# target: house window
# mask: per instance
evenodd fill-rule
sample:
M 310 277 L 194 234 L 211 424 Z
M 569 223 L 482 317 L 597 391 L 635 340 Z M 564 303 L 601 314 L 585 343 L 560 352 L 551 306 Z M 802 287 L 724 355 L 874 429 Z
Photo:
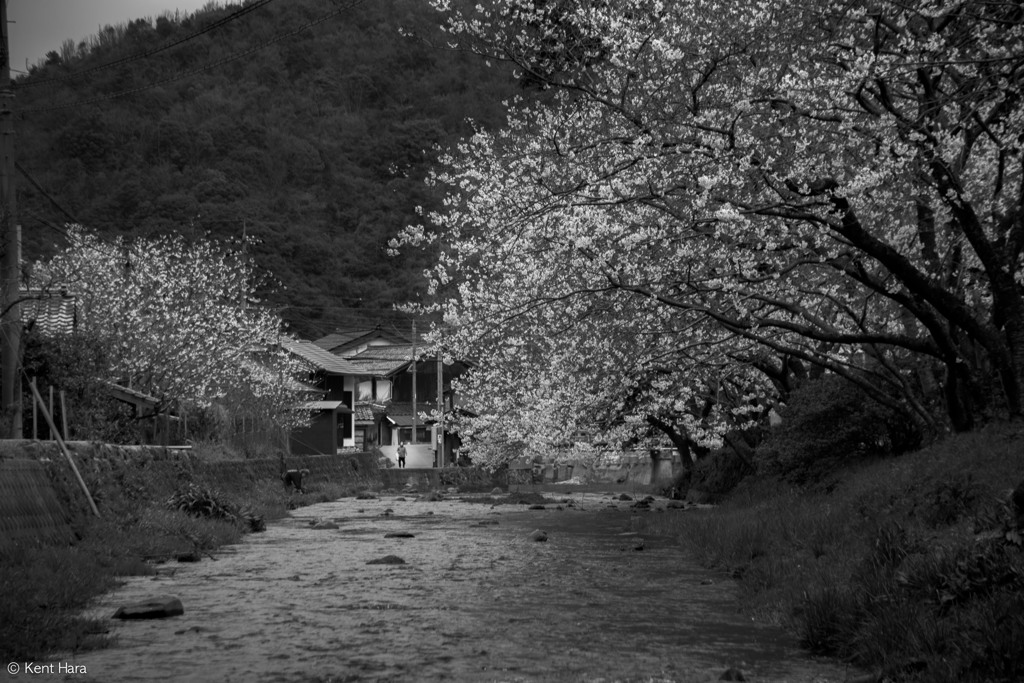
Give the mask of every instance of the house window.
M 417 443 L 430 443 L 431 441 L 429 428 L 424 426 L 418 426 L 417 431 Z M 412 427 L 404 427 L 399 430 L 399 440 L 409 443 L 412 441 Z
M 391 390 L 392 386 L 390 380 L 377 379 L 360 382 L 358 385 L 358 400 L 363 401 L 369 401 L 374 400 L 380 402 L 385 402 L 391 400 Z
M 368 401 L 374 399 L 373 390 L 374 381 L 372 380 L 360 382 L 358 385 L 358 400 L 363 401 Z

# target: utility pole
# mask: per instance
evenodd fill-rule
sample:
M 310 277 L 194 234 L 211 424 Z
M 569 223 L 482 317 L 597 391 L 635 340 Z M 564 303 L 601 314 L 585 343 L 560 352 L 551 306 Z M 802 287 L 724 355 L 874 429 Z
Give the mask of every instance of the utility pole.
M 19 297 L 20 245 L 20 229 L 16 221 L 16 198 L 14 182 L 15 160 L 14 153 L 13 92 L 10 74 L 10 56 L 8 35 L 7 0 L 0 0 L 0 29 L 2 33 L 0 63 L 0 219 L 1 247 L 0 262 L 0 376 L 0 429 L 4 438 L 22 438 L 21 401 L 21 389 L 19 370 L 21 319 Z
M 445 412 L 443 389 L 443 363 L 441 347 L 438 344 L 437 351 L 436 367 L 437 373 L 437 398 L 438 416 L 436 442 L 436 447 L 438 455 L 438 465 L 444 467 L 446 454 L 444 448 L 445 441 L 444 436 L 444 410 Z
M 418 408 L 417 403 L 417 364 L 416 323 L 414 319 L 412 322 L 412 364 L 411 368 L 412 376 L 412 432 L 411 443 L 416 445 L 417 441 L 418 420 L 417 413 Z

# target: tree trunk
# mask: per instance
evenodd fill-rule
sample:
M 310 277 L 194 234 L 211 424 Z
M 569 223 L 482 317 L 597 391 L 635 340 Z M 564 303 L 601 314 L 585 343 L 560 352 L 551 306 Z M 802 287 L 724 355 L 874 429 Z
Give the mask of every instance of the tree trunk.
M 688 434 L 681 433 L 672 425 L 654 416 L 648 415 L 646 419 L 649 424 L 663 432 L 670 440 L 680 455 L 681 462 L 685 472 L 689 472 L 693 469 L 694 459 L 691 454 L 694 450 L 695 444 Z
M 738 458 L 743 462 L 745 467 L 752 473 L 756 471 L 753 461 L 754 451 L 740 432 L 729 432 L 724 435 L 724 441 L 733 451 Z
M 947 414 L 955 432 L 967 432 L 974 428 L 974 412 L 970 392 L 968 370 L 955 359 L 946 364 L 946 372 L 945 391 Z

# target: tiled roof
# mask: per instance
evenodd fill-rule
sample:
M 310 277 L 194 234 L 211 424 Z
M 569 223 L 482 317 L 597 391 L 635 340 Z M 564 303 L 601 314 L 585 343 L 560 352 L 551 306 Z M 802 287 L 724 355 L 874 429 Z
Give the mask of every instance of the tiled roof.
M 411 427 L 413 424 L 413 415 L 396 415 L 388 413 L 385 418 L 398 427 Z M 429 418 L 425 419 L 419 417 L 416 421 L 417 426 L 426 426 L 435 424 L 437 422 Z
M 412 344 L 394 344 L 392 345 L 371 346 L 359 353 L 348 357 L 350 359 L 398 360 L 406 362 L 412 359 Z
M 372 346 L 357 354 L 347 357 L 348 360 L 358 367 L 366 374 L 378 377 L 385 377 L 399 370 L 410 362 L 412 355 L 412 344 L 404 345 Z
M 404 416 L 411 416 L 413 412 L 412 402 L 395 402 L 393 403 L 388 403 L 385 408 L 385 412 L 389 417 Z M 416 405 L 416 413 L 428 413 L 437 407 L 433 401 L 419 401 Z
M 366 374 L 352 363 L 323 349 L 308 341 L 302 340 L 287 339 L 282 341 L 282 346 L 289 351 L 311 363 L 316 368 L 330 374 L 341 375 L 355 375 Z
M 334 332 L 312 342 L 322 349 L 330 351 L 353 341 L 363 336 L 370 334 L 372 330 Z
M 357 403 L 355 410 L 355 419 L 357 423 L 362 422 L 371 423 L 375 421 L 375 414 L 372 405 L 367 403 Z
M 393 360 L 361 360 L 357 358 L 350 358 L 349 361 L 354 366 L 359 369 L 359 374 L 371 377 L 386 377 L 396 370 L 406 364 Z
M 21 320 L 27 325 L 32 325 L 33 329 L 43 336 L 53 336 L 59 334 L 69 334 L 74 331 L 77 319 L 77 301 L 75 297 L 53 293 L 20 291 L 21 303 Z
M 296 406 L 302 410 L 318 410 L 335 411 L 341 413 L 351 413 L 353 411 L 341 401 L 310 401 Z
M 379 327 L 347 330 L 338 330 L 312 342 L 325 350 L 343 355 L 347 351 L 376 340 L 384 340 L 390 343 L 406 343 L 408 340 L 406 336 L 401 334 L 384 330 Z

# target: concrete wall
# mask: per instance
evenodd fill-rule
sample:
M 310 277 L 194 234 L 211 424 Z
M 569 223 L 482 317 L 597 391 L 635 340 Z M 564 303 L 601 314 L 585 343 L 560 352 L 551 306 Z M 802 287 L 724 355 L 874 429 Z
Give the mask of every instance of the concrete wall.
M 516 471 L 509 469 L 503 469 L 492 472 L 477 467 L 453 467 L 414 469 L 390 467 L 379 472 L 384 488 L 399 490 L 409 487 L 422 491 L 434 489 L 446 489 L 454 486 L 461 492 L 489 492 L 496 487 L 506 489 L 510 483 L 529 483 L 528 477 L 521 481 L 516 478 Z
M 520 463 L 515 466 L 521 468 L 532 468 L 534 483 L 555 483 L 578 477 L 584 483 L 590 484 L 609 483 L 629 483 L 641 485 L 670 485 L 682 466 L 678 453 L 663 451 L 654 457 L 646 452 L 629 453 L 614 461 L 599 462 L 589 466 L 560 464 L 553 458 L 547 458 L 539 463 Z

